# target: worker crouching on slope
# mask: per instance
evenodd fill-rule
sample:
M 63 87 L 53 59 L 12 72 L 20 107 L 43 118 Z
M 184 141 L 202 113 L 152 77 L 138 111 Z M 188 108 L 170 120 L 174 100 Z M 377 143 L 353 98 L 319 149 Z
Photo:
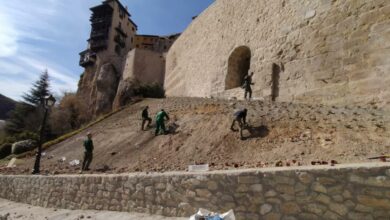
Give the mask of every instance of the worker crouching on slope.
M 243 130 L 246 125 L 247 127 L 246 118 L 247 114 L 247 110 L 245 107 L 245 109 L 238 111 L 234 113 L 234 118 L 231 127 L 232 132 L 233 131 L 237 131 L 234 128 L 236 122 L 238 122 L 239 126 L 240 135 L 241 141 L 243 138 Z
M 92 139 L 92 134 L 90 133 L 87 134 L 87 138 L 84 142 L 84 149 L 85 147 L 84 155 L 84 159 L 82 165 L 82 171 L 88 171 L 93 158 L 93 153 L 94 147 Z
M 142 114 L 142 125 L 141 130 L 144 130 L 145 122 L 149 122 L 147 124 L 147 128 L 149 128 L 152 121 L 152 120 L 149 116 L 148 109 L 150 108 L 147 106 L 143 109 Z
M 165 123 L 164 119 L 167 118 L 165 119 L 169 120 L 169 116 L 168 115 L 164 110 L 165 109 L 161 109 L 161 111 L 157 113 L 156 118 L 156 127 L 155 136 L 159 135 L 161 129 L 165 135 L 167 132 L 165 127 Z

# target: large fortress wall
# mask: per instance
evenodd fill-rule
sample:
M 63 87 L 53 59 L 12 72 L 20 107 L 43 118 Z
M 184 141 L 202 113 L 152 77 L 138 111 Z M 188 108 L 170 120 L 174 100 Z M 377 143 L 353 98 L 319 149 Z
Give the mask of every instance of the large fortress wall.
M 346 1 L 336 0 L 278 0 L 270 1 L 248 0 L 244 2 L 233 0 L 218 0 L 195 20 L 170 49 L 167 59 L 165 86 L 168 96 L 231 96 L 243 92 L 238 89 L 225 91 L 225 80 L 227 75 L 230 55 L 239 53 L 236 49 L 243 45 L 249 48 L 251 57 L 250 71 L 254 72 L 254 97 L 268 97 L 273 93 L 281 101 L 298 101 L 305 102 L 320 101 L 324 103 L 357 102 L 383 102 L 390 99 L 389 87 L 390 79 L 390 0 L 350 0 Z M 233 57 L 233 61 L 241 58 Z M 276 77 L 272 78 L 273 71 Z
M 354 219 L 387 219 L 390 214 L 390 171 L 388 163 L 378 164 L 340 165 L 336 167 L 329 167 L 271 168 L 259 170 L 217 171 L 197 174 L 193 173 L 137 174 L 111 175 L 57 176 L 0 176 L 0 197 L 14 201 L 47 207 L 73 209 L 86 209 L 139 212 L 162 214 L 168 216 L 180 216 L 187 217 L 193 214 L 199 208 L 205 208 L 219 212 L 234 209 L 238 220 L 279 219 Z

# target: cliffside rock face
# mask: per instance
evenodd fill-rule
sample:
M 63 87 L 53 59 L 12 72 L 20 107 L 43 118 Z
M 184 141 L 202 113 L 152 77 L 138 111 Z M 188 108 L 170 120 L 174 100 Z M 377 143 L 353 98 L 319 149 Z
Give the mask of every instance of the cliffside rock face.
M 95 116 L 107 113 L 113 110 L 116 110 L 129 102 L 134 95 L 134 89 L 139 88 L 140 85 L 155 84 L 163 85 L 164 81 L 165 67 L 165 59 L 164 54 L 147 50 L 137 49 L 133 49 L 123 58 L 118 57 L 107 59 L 107 62 L 103 62 L 99 57 L 96 65 L 86 68 L 84 73 L 79 83 L 78 96 L 81 98 L 90 106 L 91 113 Z
M 168 52 L 165 85 L 167 96 L 223 97 L 242 96 L 243 91 L 236 87 L 241 84 L 242 74 L 254 71 L 254 97 L 272 98 L 278 101 L 319 102 L 326 104 L 349 103 L 364 103 L 373 102 L 387 105 L 390 97 L 390 90 L 388 86 L 390 82 L 390 1 L 381 0 L 371 1 L 342 1 L 324 0 L 320 1 L 298 0 L 282 0 L 268 1 L 248 0 L 244 3 L 228 0 L 218 0 L 197 18 L 193 22 L 175 43 Z
M 84 102 L 89 106 L 93 106 L 95 102 L 95 95 L 94 91 L 96 91 L 95 86 L 95 73 L 97 69 L 98 68 L 94 66 L 92 67 L 86 68 L 80 78 L 78 85 L 77 95 L 79 99 L 80 99 Z M 90 108 L 90 112 L 88 113 L 94 114 L 94 108 Z
M 95 110 L 96 114 L 109 113 L 112 109 L 112 104 L 114 100 L 116 93 L 118 85 L 118 74 L 112 64 L 108 63 L 103 65 L 98 73 L 96 83 L 97 96 L 96 97 L 96 105 Z
M 149 50 L 138 49 L 134 49 L 128 53 L 121 80 L 120 80 L 115 99 L 113 105 L 113 109 L 116 110 L 127 103 L 134 95 L 134 89 L 138 88 L 142 83 L 142 85 L 151 84 L 158 84 L 162 86 L 164 82 L 165 66 L 165 58 L 163 54 L 158 52 L 154 52 Z
M 86 67 L 79 82 L 77 94 L 79 98 L 89 106 L 90 114 L 95 117 L 99 115 L 104 114 L 112 110 L 112 103 L 115 97 L 116 92 L 123 69 L 123 65 L 125 60 L 123 57 L 117 56 L 105 56 L 97 56 L 96 64 Z
M 122 79 L 119 84 L 118 87 L 117 91 L 113 104 L 113 110 L 116 110 L 125 105 L 126 105 L 129 100 L 134 96 L 134 87 L 135 87 L 137 83 L 135 79 L 129 78 L 127 79 Z

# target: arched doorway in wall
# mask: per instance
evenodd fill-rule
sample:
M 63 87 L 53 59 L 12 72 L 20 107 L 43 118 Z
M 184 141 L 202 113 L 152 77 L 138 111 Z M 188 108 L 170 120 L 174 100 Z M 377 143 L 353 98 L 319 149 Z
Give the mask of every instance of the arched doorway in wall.
M 248 72 L 250 68 L 251 54 L 251 52 L 249 48 L 245 46 L 240 46 L 235 49 L 230 56 L 228 62 L 228 70 L 227 75 L 225 81 L 225 90 L 227 90 L 235 88 L 242 86 L 244 77 Z

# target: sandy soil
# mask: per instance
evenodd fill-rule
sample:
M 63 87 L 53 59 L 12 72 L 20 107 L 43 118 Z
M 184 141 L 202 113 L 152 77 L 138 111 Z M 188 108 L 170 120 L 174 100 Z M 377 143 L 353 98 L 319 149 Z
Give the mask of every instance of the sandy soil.
M 82 161 L 83 151 L 82 142 L 87 132 L 93 132 L 95 145 L 94 158 L 90 173 L 116 173 L 144 171 L 149 172 L 162 172 L 176 170 L 186 170 L 189 164 L 209 163 L 212 170 L 234 169 L 260 167 L 310 165 L 316 163 L 329 163 L 333 160 L 339 163 L 366 162 L 370 156 L 390 153 L 389 112 L 372 106 L 325 106 L 318 104 L 275 103 L 256 101 L 249 102 L 194 98 L 169 98 L 160 100 L 148 99 L 130 106 L 83 132 L 47 150 L 42 162 L 43 173 L 54 174 L 79 172 L 79 166 L 70 166 L 69 162 L 76 159 Z M 167 123 L 171 134 L 154 137 L 154 127 L 147 131 L 140 131 L 140 111 L 144 105 L 149 105 L 152 117 L 161 108 L 165 108 L 172 119 Z M 245 140 L 240 140 L 238 132 L 230 131 L 230 125 L 234 111 L 244 107 L 249 109 L 248 120 L 250 126 L 244 132 Z M 18 161 L 18 168 L 10 169 L 0 168 L 0 172 L 20 174 L 30 172 L 33 162 L 33 156 Z M 67 157 L 65 163 L 59 160 L 63 157 Z
M 14 219 L 23 220 L 78 220 L 82 219 L 101 220 L 165 220 L 188 220 L 188 218 L 171 218 L 159 216 L 143 214 L 119 212 L 101 211 L 76 210 L 53 209 L 36 207 L 24 204 L 16 203 L 8 201 L 9 200 L 0 199 L 0 220 L 16 220 Z

